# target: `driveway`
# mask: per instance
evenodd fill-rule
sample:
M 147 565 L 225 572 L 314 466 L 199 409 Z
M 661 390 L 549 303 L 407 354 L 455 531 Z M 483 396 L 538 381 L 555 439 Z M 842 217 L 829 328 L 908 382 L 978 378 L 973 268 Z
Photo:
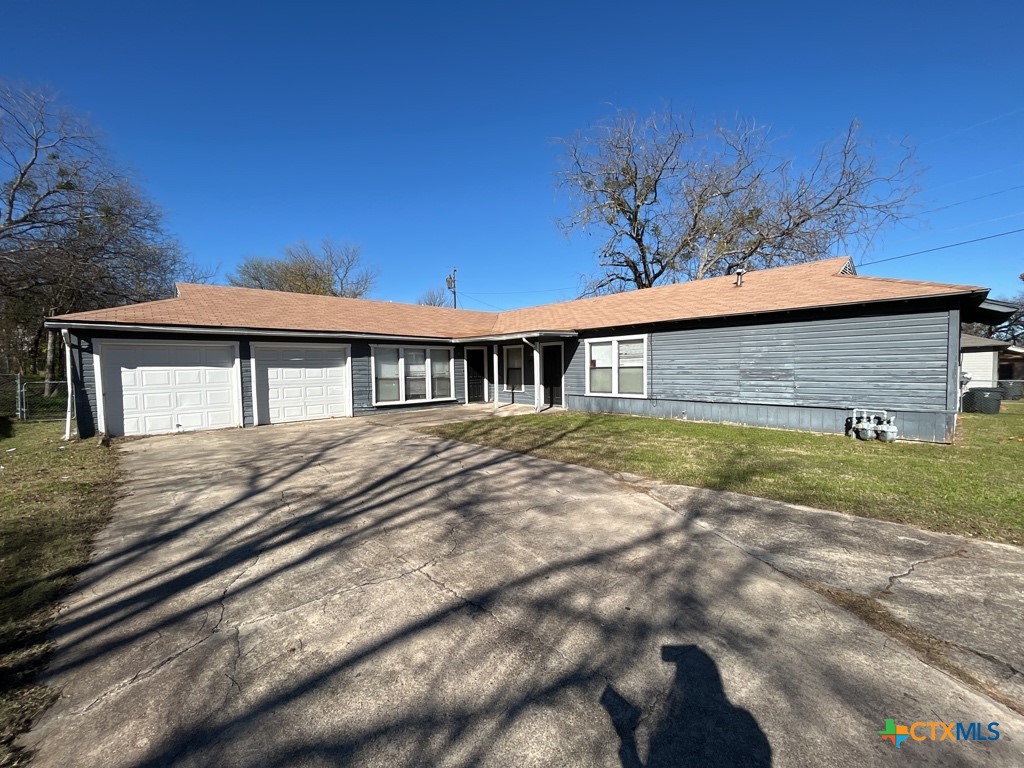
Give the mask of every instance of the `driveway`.
M 639 487 L 592 470 L 429 437 L 383 420 L 349 420 L 154 438 L 121 444 L 126 492 L 78 589 L 61 612 L 49 680 L 62 695 L 26 739 L 38 766 L 513 765 L 517 766 L 816 765 L 1020 765 L 1024 760 L 1024 718 L 918 659 L 917 655 L 710 528 L 677 496 L 669 506 Z M 878 735 L 887 717 L 907 726 L 917 721 L 999 722 L 998 742 L 905 741 L 898 752 Z

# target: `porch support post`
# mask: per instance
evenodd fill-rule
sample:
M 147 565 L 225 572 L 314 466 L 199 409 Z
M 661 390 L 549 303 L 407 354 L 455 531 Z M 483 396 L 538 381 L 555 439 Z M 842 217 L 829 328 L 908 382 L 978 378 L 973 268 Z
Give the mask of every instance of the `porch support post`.
M 533 358 L 534 400 L 534 408 L 535 412 L 539 412 L 542 407 L 541 374 L 540 368 L 541 362 L 539 343 L 532 343 L 524 337 L 524 342 L 532 348 Z
M 493 350 L 493 365 L 492 369 L 493 373 L 493 401 L 495 410 L 499 407 L 499 362 L 498 345 L 494 343 Z

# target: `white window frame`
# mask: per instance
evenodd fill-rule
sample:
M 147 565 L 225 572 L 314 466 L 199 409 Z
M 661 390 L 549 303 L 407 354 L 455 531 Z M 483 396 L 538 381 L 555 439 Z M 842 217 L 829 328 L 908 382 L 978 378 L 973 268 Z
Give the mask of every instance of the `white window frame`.
M 370 370 L 372 401 L 374 407 L 383 407 L 413 404 L 447 402 L 456 402 L 455 391 L 455 362 L 454 347 L 442 345 L 422 345 L 418 344 L 400 345 L 379 344 L 381 345 L 371 345 Z M 376 349 L 398 349 L 399 379 L 399 400 L 379 402 L 377 398 L 376 379 Z M 426 376 L 426 398 L 406 400 L 405 367 L 405 349 L 421 350 L 425 352 Z M 447 351 L 448 355 L 452 394 L 448 396 L 435 398 L 432 391 L 433 384 L 431 352 L 436 350 Z
M 648 366 L 649 334 L 621 336 L 585 339 L 585 396 L 598 397 L 610 397 L 634 399 L 646 399 L 648 395 Z M 619 393 L 619 366 L 618 343 L 627 341 L 639 341 L 643 342 L 642 368 L 643 393 Z M 591 344 L 612 342 L 611 352 L 612 370 L 612 392 L 592 392 L 590 376 Z
M 525 391 L 525 364 L 526 362 L 524 345 L 507 345 L 503 347 L 502 359 L 503 357 L 503 376 L 504 380 L 502 389 L 506 392 L 516 392 L 520 393 Z M 522 380 L 522 386 L 517 389 L 510 389 L 508 385 L 508 351 L 511 349 L 520 349 Z

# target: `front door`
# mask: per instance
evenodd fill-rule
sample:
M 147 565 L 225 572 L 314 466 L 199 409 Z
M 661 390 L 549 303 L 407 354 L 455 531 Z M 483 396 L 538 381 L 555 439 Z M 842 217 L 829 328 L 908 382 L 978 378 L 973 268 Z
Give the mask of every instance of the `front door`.
M 467 369 L 467 400 L 471 403 L 479 403 L 486 402 L 484 382 L 485 378 L 485 350 L 479 349 L 467 349 L 465 353 Z
M 559 407 L 563 405 L 562 399 L 563 355 L 563 348 L 561 343 L 542 346 L 542 381 L 544 393 L 544 404 L 549 407 Z

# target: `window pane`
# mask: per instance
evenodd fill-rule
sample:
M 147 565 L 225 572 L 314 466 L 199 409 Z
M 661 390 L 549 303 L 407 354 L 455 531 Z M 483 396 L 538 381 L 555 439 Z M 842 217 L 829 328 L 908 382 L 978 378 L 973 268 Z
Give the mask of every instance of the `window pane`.
M 611 368 L 612 364 L 612 342 L 602 342 L 589 345 L 590 353 L 590 361 L 588 367 L 593 368 Z
M 623 394 L 643 394 L 643 366 L 644 344 L 643 340 L 618 341 L 618 393 Z
M 634 340 L 630 341 L 620 341 L 618 345 L 618 356 L 619 366 L 637 367 L 643 365 L 643 352 L 644 344 L 642 340 Z
M 378 402 L 393 402 L 399 400 L 399 349 L 376 348 L 374 352 L 376 384 L 376 396 Z
M 377 379 L 376 392 L 378 402 L 395 402 L 399 400 L 399 381 L 397 377 L 393 379 Z
M 611 368 L 590 368 L 590 391 L 594 393 L 612 393 L 612 373 Z
M 450 358 L 450 350 L 438 349 L 431 349 L 432 386 L 432 398 L 452 397 Z
M 426 349 L 405 348 L 404 352 L 405 358 L 405 396 L 406 400 L 426 399 Z
M 507 388 L 511 390 L 519 390 L 523 389 L 523 376 L 522 369 L 509 367 L 507 374 Z
M 643 394 L 643 369 L 639 367 L 623 368 L 619 368 L 619 385 L 618 392 L 621 394 Z
M 506 373 L 506 389 L 511 390 L 523 390 L 523 349 L 520 347 L 505 347 Z

